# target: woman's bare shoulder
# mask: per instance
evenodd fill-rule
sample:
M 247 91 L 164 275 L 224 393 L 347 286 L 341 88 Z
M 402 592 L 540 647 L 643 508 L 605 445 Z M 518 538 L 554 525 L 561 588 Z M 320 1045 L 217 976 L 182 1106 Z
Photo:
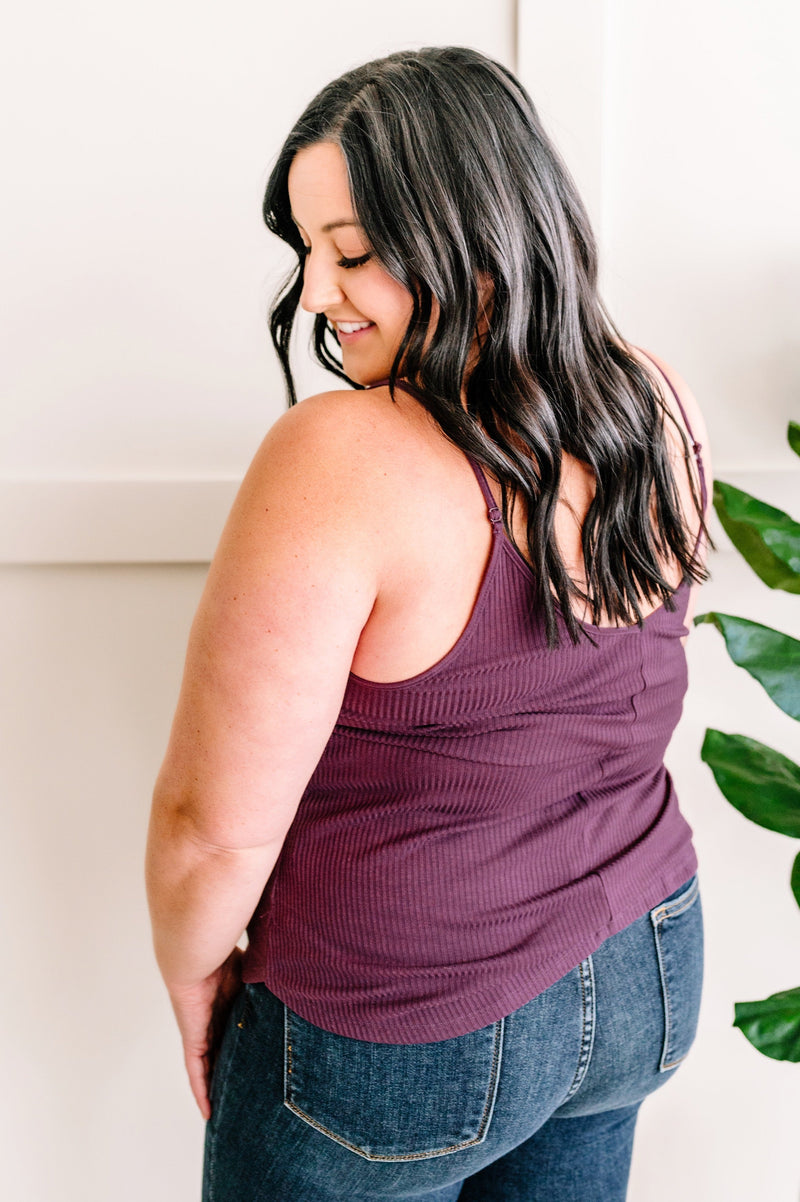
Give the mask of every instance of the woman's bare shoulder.
M 420 460 L 419 417 L 392 403 L 386 389 L 367 390 L 331 390 L 310 396 L 288 410 L 272 425 L 255 454 L 240 489 L 228 524 L 246 539 L 246 548 L 259 562 L 266 553 L 272 554 L 281 531 L 291 532 L 295 544 L 307 545 L 309 555 L 317 556 L 322 548 L 344 547 L 363 564 L 380 571 L 391 549 L 396 526 L 403 521 L 404 505 L 397 506 L 403 480 Z
M 361 390 L 340 389 L 321 392 L 299 402 L 280 417 L 267 434 L 264 445 L 271 459 L 286 457 L 291 460 L 293 470 L 314 475 L 322 470 L 330 476 L 340 474 L 348 478 L 359 472 L 370 475 L 386 473 L 405 444 L 414 439 L 414 423 L 409 414 L 409 398 L 403 397 L 401 403 L 392 403 L 387 387 Z

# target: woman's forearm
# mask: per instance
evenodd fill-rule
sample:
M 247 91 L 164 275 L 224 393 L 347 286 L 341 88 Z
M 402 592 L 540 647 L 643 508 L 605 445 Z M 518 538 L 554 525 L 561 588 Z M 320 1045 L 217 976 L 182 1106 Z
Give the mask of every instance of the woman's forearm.
M 246 849 L 227 849 L 210 846 L 197 837 L 190 820 L 166 806 L 155 806 L 151 817 L 146 858 L 146 883 L 157 963 L 170 991 L 189 987 L 211 975 L 224 961 L 239 940 L 257 904 L 280 851 L 280 843 Z

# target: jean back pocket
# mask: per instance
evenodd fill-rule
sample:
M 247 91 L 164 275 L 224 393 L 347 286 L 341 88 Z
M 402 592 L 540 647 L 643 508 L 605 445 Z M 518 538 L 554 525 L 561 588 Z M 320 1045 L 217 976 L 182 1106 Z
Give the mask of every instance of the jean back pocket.
M 665 1072 L 677 1067 L 688 1054 L 696 1033 L 703 977 L 703 923 L 698 878 L 696 874 L 679 890 L 649 913 L 654 932 L 661 984 L 664 1013 L 664 1037 L 658 1071 Z
M 497 1089 L 503 1041 L 503 1020 L 470 1034 L 431 1043 L 407 1045 L 376 1043 L 326 1032 L 285 1007 L 284 1104 L 301 1119 L 340 1144 L 370 1161 L 409 1161 L 444 1155 L 481 1143 L 487 1135 Z

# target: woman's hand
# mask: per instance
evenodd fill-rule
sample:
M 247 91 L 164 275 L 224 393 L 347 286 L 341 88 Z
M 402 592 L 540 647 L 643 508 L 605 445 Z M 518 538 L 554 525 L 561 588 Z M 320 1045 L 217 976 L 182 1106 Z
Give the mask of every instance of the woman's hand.
M 242 950 L 236 947 L 218 969 L 196 985 L 170 989 L 170 997 L 181 1035 L 185 1062 L 191 1089 L 203 1117 L 207 1122 L 211 1113 L 209 1094 L 211 1077 L 230 1009 L 234 999 L 242 985 Z

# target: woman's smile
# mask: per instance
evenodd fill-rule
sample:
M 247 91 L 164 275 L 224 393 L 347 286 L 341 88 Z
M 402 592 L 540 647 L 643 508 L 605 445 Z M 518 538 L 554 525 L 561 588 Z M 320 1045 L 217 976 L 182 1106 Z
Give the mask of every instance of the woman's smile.
M 292 215 L 307 249 L 303 261 L 303 288 L 299 304 L 309 313 L 324 313 L 342 348 L 345 370 L 349 378 L 365 386 L 389 375 L 393 360 L 404 337 L 413 309 L 412 294 L 383 268 L 372 253 L 365 232 L 353 210 L 346 164 L 339 146 L 324 142 L 301 149 L 295 156 L 287 176 Z M 335 315 L 348 308 L 351 316 L 343 319 Z
M 334 323 L 337 336 L 341 344 L 352 344 L 357 342 L 370 330 L 375 328 L 375 322 L 342 322 L 340 323 Z

